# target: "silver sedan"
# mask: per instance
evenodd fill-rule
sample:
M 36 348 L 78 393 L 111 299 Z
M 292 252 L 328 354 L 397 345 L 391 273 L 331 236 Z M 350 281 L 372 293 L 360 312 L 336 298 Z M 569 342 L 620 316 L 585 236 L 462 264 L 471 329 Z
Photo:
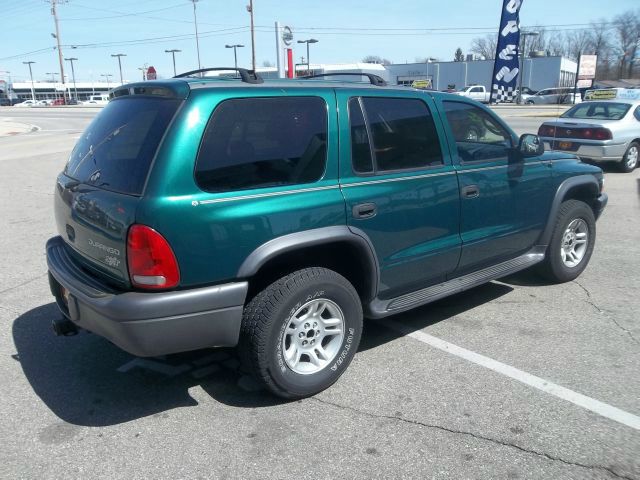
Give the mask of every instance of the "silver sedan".
M 587 101 L 570 108 L 557 119 L 543 123 L 540 127 L 538 133 L 544 143 L 547 150 L 558 150 L 574 153 L 584 160 L 597 162 L 606 161 L 616 161 L 621 171 L 630 172 L 636 168 L 640 151 L 640 100 L 613 99 L 600 101 Z

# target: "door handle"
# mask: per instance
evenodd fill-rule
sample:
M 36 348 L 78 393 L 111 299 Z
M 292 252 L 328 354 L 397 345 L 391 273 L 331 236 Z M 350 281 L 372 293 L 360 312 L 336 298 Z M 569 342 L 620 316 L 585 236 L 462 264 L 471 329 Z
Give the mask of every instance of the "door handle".
M 465 198 L 469 198 L 470 199 L 479 197 L 480 193 L 479 188 L 477 185 L 469 185 L 462 188 L 462 194 Z
M 353 206 L 352 211 L 353 217 L 361 219 L 374 217 L 377 213 L 377 207 L 375 203 L 364 203 Z

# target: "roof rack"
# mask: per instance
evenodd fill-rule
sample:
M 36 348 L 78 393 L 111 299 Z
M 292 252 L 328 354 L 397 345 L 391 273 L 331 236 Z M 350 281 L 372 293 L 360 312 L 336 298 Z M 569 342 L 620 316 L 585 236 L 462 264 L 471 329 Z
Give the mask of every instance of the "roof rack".
M 244 68 L 226 67 L 217 67 L 215 68 L 207 68 L 189 71 L 175 76 L 172 78 L 181 78 L 193 76 L 196 74 L 211 71 L 237 71 L 243 83 L 258 84 L 263 83 L 263 79 L 253 70 L 249 70 Z
M 321 77 L 336 76 L 363 76 L 367 77 L 372 85 L 379 86 L 386 86 L 387 82 L 383 79 L 375 74 L 367 73 L 362 73 L 337 72 L 333 73 L 322 73 L 305 76 L 299 78 L 305 79 L 309 79 Z

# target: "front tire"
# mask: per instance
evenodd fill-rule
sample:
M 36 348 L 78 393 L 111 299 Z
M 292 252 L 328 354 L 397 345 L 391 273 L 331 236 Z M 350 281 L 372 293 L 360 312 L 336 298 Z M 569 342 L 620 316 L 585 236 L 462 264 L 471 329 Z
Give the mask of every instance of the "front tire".
M 624 173 L 629 173 L 633 171 L 637 166 L 639 157 L 640 149 L 640 145 L 636 142 L 632 142 L 623 156 L 622 160 L 619 164 L 619 170 Z
M 571 281 L 578 277 L 585 269 L 590 259 L 595 245 L 596 233 L 595 217 L 590 207 L 583 202 L 576 200 L 567 200 L 561 204 L 549 245 L 547 249 L 545 260 L 540 265 L 540 273 L 547 279 L 555 283 L 561 283 Z
M 299 399 L 317 394 L 335 383 L 349 365 L 357 350 L 362 332 L 362 306 L 356 290 L 344 277 L 328 269 L 314 267 L 297 271 L 276 281 L 253 298 L 245 308 L 241 329 L 240 352 L 245 365 L 262 385 L 277 396 L 288 399 Z

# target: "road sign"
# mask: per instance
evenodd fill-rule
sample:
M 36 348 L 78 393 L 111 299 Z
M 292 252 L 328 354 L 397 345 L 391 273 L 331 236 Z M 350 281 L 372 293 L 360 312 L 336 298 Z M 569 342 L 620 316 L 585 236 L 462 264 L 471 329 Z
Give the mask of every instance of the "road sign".
M 146 76 L 147 80 L 156 80 L 157 78 L 157 74 L 156 70 L 153 66 L 149 66 L 147 70 L 147 74 Z
M 581 55 L 580 57 L 578 69 L 578 80 L 594 79 L 596 74 L 597 55 Z

